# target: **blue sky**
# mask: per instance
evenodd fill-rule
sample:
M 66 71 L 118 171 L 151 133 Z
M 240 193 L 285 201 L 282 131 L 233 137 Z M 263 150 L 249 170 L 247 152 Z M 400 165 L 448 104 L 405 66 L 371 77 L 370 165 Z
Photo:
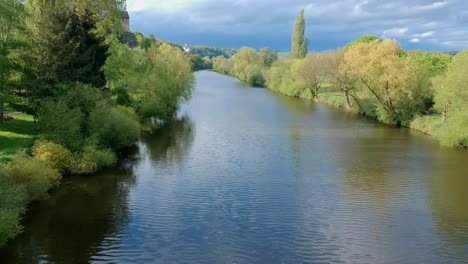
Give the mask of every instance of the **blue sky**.
M 202 45 L 237 48 L 243 46 L 247 46 L 255 48 L 268 47 L 278 51 L 286 51 L 290 49 L 290 41 L 295 18 L 300 9 L 305 9 L 307 28 L 306 36 L 311 40 L 310 50 L 320 51 L 338 48 L 359 37 L 368 34 L 396 40 L 406 49 L 416 49 L 450 51 L 468 48 L 468 0 L 295 0 L 126 0 L 131 17 L 131 29 L 146 34 L 153 34 L 158 38 L 181 44 Z

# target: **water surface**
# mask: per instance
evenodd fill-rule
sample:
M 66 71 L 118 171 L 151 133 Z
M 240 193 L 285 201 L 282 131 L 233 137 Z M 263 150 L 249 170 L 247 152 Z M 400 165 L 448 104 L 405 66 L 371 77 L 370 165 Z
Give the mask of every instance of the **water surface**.
M 468 263 L 468 153 L 439 146 L 433 138 L 409 130 L 393 128 L 322 105 L 272 94 L 269 90 L 245 87 L 235 79 L 204 71 L 196 73 L 197 83 L 192 101 L 181 108 L 178 118 L 141 141 L 135 154 L 119 168 L 98 176 L 66 179 L 64 185 L 47 200 L 33 205 L 25 220 L 25 232 L 0 252 L 0 263 L 37 263 L 41 262 L 64 263 L 191 263 Z

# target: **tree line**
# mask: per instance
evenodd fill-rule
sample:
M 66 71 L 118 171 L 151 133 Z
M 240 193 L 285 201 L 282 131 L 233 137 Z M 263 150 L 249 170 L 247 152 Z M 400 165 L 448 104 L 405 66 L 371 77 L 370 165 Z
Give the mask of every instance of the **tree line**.
M 40 132 L 34 145 L 29 149 L 19 151 L 15 158 L 0 166 L 0 247 L 22 231 L 20 220 L 29 202 L 46 196 L 49 189 L 58 185 L 63 176 L 81 174 L 92 174 L 106 167 L 113 166 L 117 161 L 118 156 L 137 141 L 143 129 L 144 120 L 152 119 L 163 122 L 173 117 L 180 102 L 190 98 L 194 79 L 190 60 L 179 48 L 151 37 L 135 34 L 138 44 L 135 49 L 119 42 L 123 35 L 121 17 L 124 1 L 118 0 L 67 0 L 53 1 L 31 0 L 0 0 L 0 130 L 5 118 L 5 108 L 26 112 L 34 117 Z
M 280 93 L 290 96 L 307 98 L 331 104 L 375 118 L 381 122 L 393 125 L 412 127 L 433 134 L 445 145 L 464 148 L 468 147 L 468 68 L 468 50 L 452 54 L 433 52 L 402 50 L 395 41 L 382 39 L 372 36 L 364 36 L 340 49 L 318 53 L 308 51 L 309 39 L 305 38 L 305 14 L 301 10 L 294 27 L 291 51 L 287 57 L 279 58 L 275 52 L 265 48 L 259 51 L 245 47 L 231 58 L 217 57 L 213 60 L 213 71 L 234 76 L 252 86 L 263 86 Z

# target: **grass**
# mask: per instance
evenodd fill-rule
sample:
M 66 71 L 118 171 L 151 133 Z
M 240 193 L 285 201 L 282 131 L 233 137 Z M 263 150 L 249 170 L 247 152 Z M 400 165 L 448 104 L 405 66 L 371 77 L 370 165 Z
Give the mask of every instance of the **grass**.
M 0 163 L 10 162 L 14 157 L 17 151 L 21 149 L 28 149 L 33 145 L 35 138 L 38 134 L 38 130 L 37 126 L 34 122 L 32 116 L 24 114 L 20 114 L 15 116 L 13 121 L 7 121 L 0 125 Z
M 431 115 L 427 115 L 416 117 L 410 124 L 410 128 L 417 130 L 430 135 L 436 135 L 438 134 L 438 130 L 441 128 L 442 124 L 441 122 L 442 118 L 440 114 L 433 114 Z

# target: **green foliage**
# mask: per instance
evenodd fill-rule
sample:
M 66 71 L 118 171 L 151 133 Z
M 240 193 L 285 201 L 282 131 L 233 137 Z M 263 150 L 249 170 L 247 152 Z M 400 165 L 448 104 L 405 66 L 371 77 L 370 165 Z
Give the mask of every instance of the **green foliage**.
M 211 60 L 208 56 L 202 57 L 194 55 L 192 55 L 191 57 L 190 55 L 192 67 L 193 71 L 197 71 L 201 70 L 210 69 L 213 67 L 213 64 Z
M 23 42 L 20 35 L 23 22 L 22 21 L 24 10 L 22 3 L 18 0 L 1 0 L 0 3 L 0 123 L 3 123 L 5 104 L 14 102 L 18 100 L 18 96 L 16 94 L 19 89 L 18 82 L 22 75 L 21 73 L 17 71 L 18 64 L 17 59 L 17 53 L 23 45 Z
M 304 14 L 304 10 L 301 10 L 296 20 L 293 33 L 292 42 L 292 47 L 291 54 L 292 58 L 297 59 L 301 59 L 305 58 L 308 52 L 308 47 L 310 43 L 309 39 L 305 38 L 304 33 L 305 35 L 305 27 L 306 29 Z
M 444 125 L 441 129 L 440 138 L 441 142 L 446 145 L 462 147 L 468 147 L 468 76 L 468 51 L 464 50 L 453 57 L 452 61 L 448 66 L 447 73 L 434 80 L 435 96 L 435 108 L 442 113 Z
M 107 105 L 98 106 L 90 115 L 89 122 L 89 131 L 91 138 L 101 146 L 102 146 L 117 150 L 130 146 L 136 142 L 139 138 L 141 129 L 139 121 L 136 115 L 131 113 L 123 108 L 110 107 Z
M 203 46 L 195 46 L 191 48 L 191 54 L 192 54 L 201 58 L 207 57 L 211 59 L 220 56 L 222 56 L 226 58 L 229 58 L 238 52 L 238 50 L 234 49 L 219 48 Z
M 378 119 L 383 122 L 398 125 L 408 125 L 411 120 L 424 106 L 417 82 L 417 65 L 411 58 L 405 57 L 401 57 L 401 51 L 397 44 L 388 40 L 380 42 L 374 41 L 367 43 L 358 43 L 348 48 L 344 55 L 344 66 L 350 73 L 358 78 L 361 84 L 361 98 L 372 98 L 376 105 Z
M 274 62 L 268 71 L 266 75 L 266 84 L 271 90 L 279 92 L 286 95 L 296 97 L 300 97 L 304 92 L 304 87 L 297 82 L 297 70 L 300 64 L 301 60 L 294 60 L 286 58 Z
M 49 99 L 42 102 L 38 114 L 38 123 L 41 133 L 44 138 L 52 141 L 64 146 L 73 151 L 78 150 L 82 144 L 83 140 L 82 128 L 83 114 L 78 108 L 70 108 L 64 99 L 57 102 Z
M 446 122 L 442 126 L 438 134 L 438 136 L 442 144 L 451 147 L 468 148 L 468 107 L 464 107 L 454 112 L 448 116 Z
M 112 150 L 107 148 L 100 149 L 93 145 L 89 145 L 84 147 L 82 151 L 76 154 L 73 158 L 71 166 L 71 174 L 93 174 L 103 169 L 103 168 L 110 167 L 116 164 L 117 160 L 116 156 Z
M 24 186 L 15 184 L 9 175 L 0 167 L 0 247 L 2 247 L 8 240 L 13 238 L 23 230 L 20 224 L 21 217 L 25 211 L 27 202 L 27 195 Z
M 57 170 L 62 174 L 69 172 L 71 164 L 72 158 L 72 154 L 69 150 L 62 146 L 50 141 L 40 140 L 35 143 L 32 149 L 32 154 L 34 158 L 42 161 L 47 163 L 50 167 Z
M 38 159 L 32 158 L 24 153 L 19 153 L 14 160 L 5 167 L 5 171 L 10 175 L 14 184 L 24 186 L 27 196 L 28 201 L 39 199 L 44 197 L 49 189 L 55 187 L 60 183 L 61 177 L 60 173 L 56 170 L 48 166 L 48 164 Z
M 466 66 L 468 62 L 468 50 L 459 53 L 453 57 L 452 62 L 448 66 L 447 73 L 439 78 L 434 79 L 435 91 L 435 103 L 436 109 L 442 112 L 458 111 L 465 106 L 468 99 L 468 67 Z
M 363 43 L 366 44 L 374 42 L 380 42 L 383 40 L 380 38 L 375 36 L 369 35 L 365 35 L 356 40 L 352 42 L 347 44 L 344 48 L 344 50 L 346 50 L 351 47 L 357 44 Z
M 79 82 L 97 87 L 104 87 L 106 81 L 101 69 L 107 59 L 108 47 L 104 38 L 98 34 L 98 17 L 94 12 L 94 5 L 71 1 L 27 1 L 26 6 L 29 14 L 26 28 L 30 46 L 35 48 L 22 55 L 24 66 L 28 71 L 31 78 L 28 89 L 28 98 L 31 102 L 34 109 L 36 100 L 56 95 L 51 88 L 58 84 L 71 84 Z
M 233 64 L 232 60 L 228 59 L 227 59 L 223 56 L 219 56 L 213 59 L 213 70 L 220 73 L 225 74 L 231 74 L 232 68 L 233 68 Z
M 165 119 L 173 115 L 177 109 L 179 103 L 183 100 L 188 100 L 191 95 L 194 78 L 189 59 L 180 49 L 165 43 L 155 43 L 146 51 L 139 49 L 130 49 L 126 46 L 117 44 L 112 47 L 112 54 L 106 64 L 104 69 L 111 89 L 126 89 L 132 101 L 132 105 L 136 108 L 138 113 L 144 117 L 155 117 L 161 119 Z
M 262 48 L 260 51 L 260 56 L 262 57 L 264 66 L 269 67 L 276 61 L 278 60 L 278 54 L 270 49 L 268 48 Z

